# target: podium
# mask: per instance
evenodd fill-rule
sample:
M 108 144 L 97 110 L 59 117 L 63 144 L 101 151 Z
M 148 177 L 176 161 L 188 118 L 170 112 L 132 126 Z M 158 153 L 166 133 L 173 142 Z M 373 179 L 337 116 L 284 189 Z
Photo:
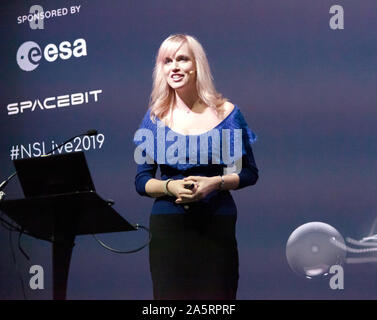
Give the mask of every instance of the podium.
M 38 158 L 24 159 L 14 161 L 25 195 L 25 199 L 7 200 L 0 202 L 0 210 L 13 220 L 24 230 L 35 238 L 52 242 L 53 278 L 53 300 L 66 300 L 66 295 L 70 261 L 76 235 L 83 235 L 138 230 L 128 222 L 112 208 L 111 203 L 101 198 L 95 191 L 83 152 L 78 153 L 60 155 Z M 80 177 L 73 175 L 62 178 L 69 162 L 80 165 L 74 168 L 80 171 Z M 32 187 L 31 183 L 35 182 L 34 177 L 50 188 L 39 185 L 36 189 Z M 57 166 L 60 171 L 48 171 Z

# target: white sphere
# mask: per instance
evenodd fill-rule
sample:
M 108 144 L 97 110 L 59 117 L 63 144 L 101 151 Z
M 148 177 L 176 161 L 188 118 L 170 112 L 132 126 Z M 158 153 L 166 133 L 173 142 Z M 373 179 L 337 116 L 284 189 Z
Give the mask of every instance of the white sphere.
M 328 224 L 320 222 L 311 222 L 302 225 L 293 231 L 287 242 L 286 249 L 286 256 L 291 269 L 300 275 L 311 278 L 327 274 L 332 265 L 340 265 L 344 262 L 346 255 L 344 248 L 345 243 L 343 238 L 337 230 Z

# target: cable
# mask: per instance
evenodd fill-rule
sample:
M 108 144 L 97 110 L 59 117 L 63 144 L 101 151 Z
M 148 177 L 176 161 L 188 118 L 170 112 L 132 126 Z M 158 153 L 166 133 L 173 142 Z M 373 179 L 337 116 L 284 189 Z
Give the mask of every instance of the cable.
M 1 224 L 3 227 L 9 231 L 16 231 L 16 227 L 1 217 L 5 214 L 2 213 L 0 217 Z
M 363 241 L 372 240 L 377 240 L 374 238 L 372 239 L 371 237 L 365 238 L 364 238 L 361 240 L 356 240 L 348 237 L 347 236 L 346 241 L 354 245 L 362 246 L 369 247 L 367 246 L 373 247 L 377 247 L 377 242 L 375 241 L 369 242 L 365 242 Z
M 11 231 L 9 232 L 19 231 L 18 243 L 18 247 L 21 252 L 29 262 L 30 259 L 29 257 L 23 249 L 21 243 L 21 238 L 23 234 L 28 234 L 24 230 L 13 225 L 8 222 L 2 218 L 0 216 L 0 219 L 1 223 L 6 230 Z M 6 223 L 7 225 L 4 224 Z M 7 226 L 9 225 L 10 227 Z
M 49 238 L 45 238 L 38 235 L 36 235 L 30 232 L 12 224 L 4 219 L 0 216 L 0 221 L 3 227 L 9 231 L 15 231 L 22 232 L 22 234 L 25 234 L 29 236 L 33 237 L 37 239 L 44 240 L 52 243 L 54 242 L 53 240 Z
M 366 253 L 375 252 L 377 251 L 377 247 L 368 248 L 358 249 L 352 248 L 343 243 L 339 241 L 334 237 L 331 239 L 334 244 L 335 245 L 341 249 L 347 252 L 356 253 Z
M 44 239 L 40 237 L 36 236 L 29 232 L 11 223 L 2 218 L 4 214 L 2 211 L 1 214 L 0 218 L 1 224 L 5 229 L 9 231 L 9 243 L 13 261 L 18 275 L 20 280 L 24 299 L 28 300 L 26 296 L 24 281 L 17 263 L 15 253 L 13 248 L 12 233 L 12 232 L 17 231 L 19 232 L 18 241 L 18 247 L 20 251 L 29 262 L 31 260 L 30 259 L 27 253 L 23 250 L 21 240 L 23 234 L 25 234 L 29 235 L 29 236 L 48 241 L 52 241 L 48 239 Z
M 134 225 L 134 226 L 137 230 L 139 229 L 143 229 L 147 231 L 149 235 L 149 239 L 147 243 L 146 243 L 142 246 L 136 249 L 128 251 L 123 251 L 116 249 L 112 248 L 104 243 L 93 234 L 92 235 L 97 242 L 106 249 L 112 252 L 121 254 L 125 254 L 134 253 L 141 250 L 149 244 L 152 238 L 152 235 L 149 229 L 145 227 L 138 224 Z
M 20 231 L 20 233 L 18 241 L 18 246 L 20 250 L 25 256 L 29 261 L 29 258 L 22 248 L 21 245 L 20 241 L 23 230 L 22 230 L 16 226 L 1 217 L 5 214 L 1 213 L 0 220 L 2 225 L 5 229 L 9 231 L 9 242 L 12 258 L 19 278 L 21 283 L 22 290 L 24 299 L 27 300 L 24 283 L 19 267 L 18 267 L 13 246 L 12 236 L 12 232 L 16 231 Z
M 18 266 L 16 260 L 15 254 L 13 249 L 12 238 L 12 231 L 9 231 L 9 240 L 11 252 L 14 264 L 21 283 L 22 290 L 24 298 L 24 300 L 28 300 L 27 299 L 25 291 L 24 282 Z
M 29 262 L 30 260 L 30 258 L 29 257 L 23 249 L 21 245 L 21 239 L 22 235 L 24 232 L 24 230 L 22 230 L 19 232 L 18 243 L 18 247 L 21 252 Z
M 376 217 L 373 222 L 372 225 L 370 232 L 368 236 L 372 236 L 374 233 L 374 231 L 376 227 L 377 221 L 377 217 Z

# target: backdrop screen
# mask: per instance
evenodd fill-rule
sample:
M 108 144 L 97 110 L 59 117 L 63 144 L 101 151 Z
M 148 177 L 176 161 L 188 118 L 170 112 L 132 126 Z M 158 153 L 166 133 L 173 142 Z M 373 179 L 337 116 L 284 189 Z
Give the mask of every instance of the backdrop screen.
M 366 247 L 346 241 L 373 235 L 373 222 L 377 216 L 376 119 L 376 22 L 377 2 L 373 0 L 352 1 L 336 0 L 210 0 L 204 1 L 182 0 L 135 1 L 113 0 L 70 1 L 40 0 L 36 3 L 27 1 L 2 1 L 0 8 L 1 49 L 0 54 L 0 183 L 14 172 L 13 160 L 41 156 L 63 141 L 92 129 L 98 130 L 98 135 L 78 137 L 64 147 L 56 150 L 55 154 L 83 151 L 97 192 L 102 198 L 115 200 L 113 208 L 129 222 L 148 226 L 153 199 L 140 196 L 135 189 L 134 180 L 136 172 L 134 134 L 148 108 L 156 53 L 162 41 L 172 34 L 183 33 L 196 37 L 205 49 L 217 90 L 239 107 L 250 127 L 259 137 L 252 149 L 259 169 L 259 179 L 256 185 L 232 192 L 238 209 L 237 234 L 240 268 L 238 299 L 377 299 L 377 258 L 373 251 L 353 252 L 347 248 L 373 248 L 373 238 Z M 105 250 L 90 236 L 77 236 L 72 254 L 67 295 L 67 299 L 153 299 L 147 248 L 135 254 L 118 255 Z M 21 246 L 31 259 L 27 261 L 17 246 L 17 232 L 13 233 L 11 249 L 8 229 L 0 227 L 0 299 L 23 299 L 20 275 L 25 283 L 25 292 L 28 299 L 52 299 L 52 258 L 51 243 L 25 235 L 21 239 Z M 331 285 L 331 274 L 310 279 L 299 274 L 287 257 L 287 240 L 295 229 L 308 222 L 321 222 L 333 227 L 344 238 L 346 248 L 338 248 L 346 254 L 338 280 L 344 282 L 342 288 Z M 147 233 L 141 231 L 101 234 L 100 239 L 120 250 L 134 249 L 147 241 Z M 33 290 L 29 285 L 33 265 L 44 267 L 44 290 Z M 16 176 L 6 187 L 4 200 L 24 198 L 22 189 Z M 304 255 L 322 254 L 324 250 L 315 243 L 305 251 Z M 12 249 L 15 255 L 17 268 L 13 260 Z

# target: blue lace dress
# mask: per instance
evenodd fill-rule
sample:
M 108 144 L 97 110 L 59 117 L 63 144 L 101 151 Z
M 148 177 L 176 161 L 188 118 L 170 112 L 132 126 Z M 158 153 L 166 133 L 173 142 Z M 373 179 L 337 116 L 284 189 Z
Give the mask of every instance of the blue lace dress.
M 238 283 L 238 255 L 235 231 L 237 208 L 229 190 L 216 190 L 207 195 L 204 199 L 186 204 L 175 204 L 175 197 L 165 196 L 159 197 L 154 200 L 150 218 L 150 227 L 152 234 L 152 240 L 149 249 L 150 265 L 155 299 L 235 299 Z M 156 177 L 157 168 L 160 168 L 161 180 L 172 179 L 182 179 L 188 176 L 215 176 L 234 172 L 239 175 L 240 181 L 236 190 L 255 184 L 258 179 L 258 171 L 251 146 L 256 140 L 256 136 L 249 128 L 239 108 L 235 106 L 231 113 L 213 129 L 198 135 L 183 135 L 172 130 L 157 118 L 154 123 L 150 118 L 150 110 L 146 113 L 134 137 L 136 147 L 134 156 L 138 166 L 134 184 L 139 195 L 150 197 L 145 190 L 145 185 L 149 179 Z

